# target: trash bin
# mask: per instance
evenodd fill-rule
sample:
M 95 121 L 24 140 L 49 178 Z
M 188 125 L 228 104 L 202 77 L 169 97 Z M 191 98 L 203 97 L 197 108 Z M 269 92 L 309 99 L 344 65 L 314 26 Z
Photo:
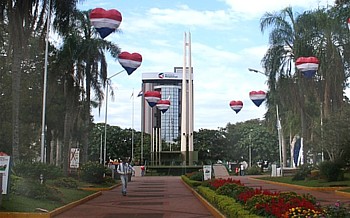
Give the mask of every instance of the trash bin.
M 271 164 L 271 175 L 272 177 L 276 177 L 277 175 L 277 165 L 275 164 Z

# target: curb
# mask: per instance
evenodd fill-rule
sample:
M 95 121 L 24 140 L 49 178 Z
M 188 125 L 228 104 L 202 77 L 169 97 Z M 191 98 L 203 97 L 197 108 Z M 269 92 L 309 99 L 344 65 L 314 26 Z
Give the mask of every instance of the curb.
M 186 187 L 190 190 L 192 194 L 196 196 L 199 201 L 206 207 L 215 218 L 225 218 L 226 216 L 224 215 L 211 204 L 204 198 L 194 190 L 194 189 L 181 179 L 181 180 Z
M 102 188 L 84 187 L 82 187 L 78 189 L 89 191 L 108 191 L 113 189 L 121 185 L 122 184 L 117 184 L 110 187 Z

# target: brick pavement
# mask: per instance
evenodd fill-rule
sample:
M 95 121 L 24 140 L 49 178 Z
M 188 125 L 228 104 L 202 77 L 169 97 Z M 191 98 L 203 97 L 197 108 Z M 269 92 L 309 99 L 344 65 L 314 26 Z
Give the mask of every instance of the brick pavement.
M 82 217 L 117 218 L 122 218 L 126 217 L 131 218 L 174 218 L 178 217 L 185 218 L 197 218 L 220 217 L 220 215 L 213 213 L 207 205 L 203 204 L 182 181 L 180 177 L 153 177 L 147 176 L 145 177 L 133 177 L 128 186 L 128 193 L 125 197 L 121 195 L 121 186 L 109 191 L 103 191 L 101 195 L 85 203 L 56 216 L 54 218 L 78 218 Z M 234 179 L 239 180 L 245 185 L 256 188 L 267 189 L 273 191 L 293 191 L 300 194 L 308 193 L 314 196 L 321 205 L 332 205 L 338 200 L 350 206 L 350 195 L 345 195 L 337 194 L 335 190 L 317 189 L 313 189 L 267 182 L 265 181 L 256 179 L 256 176 L 229 176 Z
M 133 177 L 131 182 L 128 183 L 128 191 L 127 196 L 122 196 L 120 186 L 110 191 L 103 191 L 101 195 L 87 202 L 58 215 L 54 218 L 96 218 L 94 217 L 103 218 L 175 218 L 179 217 L 184 218 L 210 218 L 214 216 L 194 195 L 186 186 L 182 181 L 180 177 L 153 177 L 147 176 L 145 177 Z

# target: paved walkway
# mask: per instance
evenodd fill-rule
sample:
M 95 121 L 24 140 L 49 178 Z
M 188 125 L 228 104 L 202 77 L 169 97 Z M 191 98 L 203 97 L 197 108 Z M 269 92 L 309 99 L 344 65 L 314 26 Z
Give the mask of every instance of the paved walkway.
M 178 217 L 185 218 L 210 218 L 214 217 L 211 213 L 193 194 L 182 181 L 180 177 L 153 177 L 148 176 L 144 177 L 132 177 L 132 181 L 128 183 L 128 191 L 127 196 L 122 196 L 121 191 L 121 186 L 109 191 L 103 191 L 102 195 L 91 200 L 85 203 L 56 216 L 54 218 L 88 218 L 143 218 L 174 218 Z
M 65 212 L 54 217 L 56 218 L 78 218 L 82 217 L 101 218 L 125 218 L 175 218 L 179 217 L 184 218 L 200 218 L 215 217 L 209 210 L 186 186 L 182 181 L 180 177 L 153 177 L 148 176 L 144 177 L 133 177 L 131 182 L 128 185 L 128 192 L 127 196 L 121 196 L 121 186 L 109 191 L 103 191 L 101 195 L 81 205 L 75 207 Z M 287 186 L 278 184 L 274 184 L 255 179 L 250 176 L 230 176 L 231 178 L 239 180 L 245 185 L 256 188 L 268 189 L 272 191 L 293 191 L 300 194 L 307 193 L 312 195 L 323 205 L 332 205 L 338 200 L 350 206 L 350 195 L 345 196 L 336 194 L 334 190 L 316 190 L 304 189 L 300 187 Z

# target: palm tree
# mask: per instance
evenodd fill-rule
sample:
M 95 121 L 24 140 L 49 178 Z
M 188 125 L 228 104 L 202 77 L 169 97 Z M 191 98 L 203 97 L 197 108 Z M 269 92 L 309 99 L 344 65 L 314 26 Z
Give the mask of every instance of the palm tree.
M 22 66 L 28 58 L 28 40 L 34 35 L 38 36 L 44 39 L 45 31 L 45 26 L 48 25 L 45 18 L 49 11 L 57 12 L 55 14 L 56 22 L 63 24 L 67 21 L 78 0 L 53 1 L 52 7 L 48 8 L 49 0 L 28 0 L 24 1 L 18 0 L 10 0 L 6 1 L 1 1 L 0 6 L 0 12 L 1 20 L 7 23 L 9 36 L 9 44 L 8 57 L 10 57 L 11 61 L 9 61 L 12 78 L 12 154 L 14 162 L 19 160 L 19 151 L 20 135 L 19 128 L 20 96 L 19 91 L 21 87 L 21 80 Z
M 116 60 L 120 51 L 117 45 L 111 42 L 98 38 L 96 32 L 89 22 L 89 11 L 76 11 L 69 30 L 65 35 L 62 35 L 64 40 L 64 45 L 61 52 L 67 61 L 68 65 L 69 75 L 66 79 L 75 79 L 72 81 L 76 86 L 84 88 L 82 92 L 80 92 L 81 96 L 82 109 L 81 114 L 82 114 L 76 122 L 80 123 L 82 134 L 79 138 L 81 139 L 83 158 L 82 162 L 86 162 L 88 159 L 88 154 L 89 134 L 92 120 L 91 119 L 91 91 L 94 91 L 99 107 L 103 99 L 103 88 L 107 83 L 107 62 L 105 54 L 106 51 L 110 53 Z M 64 141 L 69 143 L 70 133 L 66 132 Z M 68 118 L 67 117 L 66 121 L 70 123 L 72 119 Z M 67 123 L 67 128 L 72 125 Z M 66 112 L 71 114 L 70 109 Z M 65 151 L 69 153 L 69 149 Z M 68 108 L 71 105 L 67 105 Z M 68 117 L 71 115 L 67 114 Z
M 341 108 L 343 103 L 343 92 L 347 77 L 344 65 L 348 67 L 348 55 L 346 49 L 348 45 L 348 36 L 344 38 L 344 22 L 340 22 L 339 18 L 324 9 L 319 9 L 315 11 L 308 11 L 295 17 L 292 12 L 292 8 L 287 8 L 276 14 L 266 13 L 261 20 L 261 30 L 264 31 L 268 26 L 273 28 L 270 34 L 270 48 L 262 61 L 263 65 L 269 73 L 269 85 L 270 91 L 268 101 L 269 104 L 277 103 L 282 106 L 282 110 L 288 115 L 284 117 L 284 126 L 288 123 L 290 126 L 290 130 L 297 134 L 298 126 L 301 126 L 301 135 L 304 139 L 305 150 L 313 152 L 316 158 L 316 152 L 320 151 L 315 145 L 317 141 L 315 137 L 316 132 L 315 128 L 322 118 L 328 118 L 333 108 Z M 315 79 L 308 80 L 302 77 L 299 71 L 291 75 L 291 60 L 295 57 L 301 56 L 317 56 L 321 64 Z M 288 53 L 283 49 L 286 45 L 293 50 L 293 56 L 288 56 Z M 267 118 L 271 117 L 270 106 L 267 114 Z M 275 72 L 279 73 L 277 82 L 276 77 Z M 299 118 L 294 115 L 298 113 L 301 114 Z
M 292 120 L 293 118 L 292 113 L 283 113 L 293 108 L 297 111 L 296 102 L 299 96 L 289 96 L 294 97 L 287 100 L 284 100 L 286 96 L 284 93 L 297 93 L 290 90 L 295 89 L 295 75 L 291 75 L 292 63 L 295 53 L 294 48 L 299 46 L 297 45 L 298 37 L 295 16 L 291 7 L 287 7 L 279 12 L 270 13 L 268 12 L 264 14 L 260 21 L 260 27 L 262 32 L 271 27 L 273 27 L 269 35 L 270 47 L 262 60 L 263 66 L 268 77 L 268 82 L 269 90 L 267 100 L 268 110 L 265 116 L 271 126 L 275 126 L 277 122 L 275 115 L 277 113 L 276 109 L 278 104 L 280 111 L 283 111 L 282 116 L 282 125 L 285 126 L 287 120 Z M 282 137 L 282 146 L 283 166 L 286 166 L 286 147 L 284 137 Z

